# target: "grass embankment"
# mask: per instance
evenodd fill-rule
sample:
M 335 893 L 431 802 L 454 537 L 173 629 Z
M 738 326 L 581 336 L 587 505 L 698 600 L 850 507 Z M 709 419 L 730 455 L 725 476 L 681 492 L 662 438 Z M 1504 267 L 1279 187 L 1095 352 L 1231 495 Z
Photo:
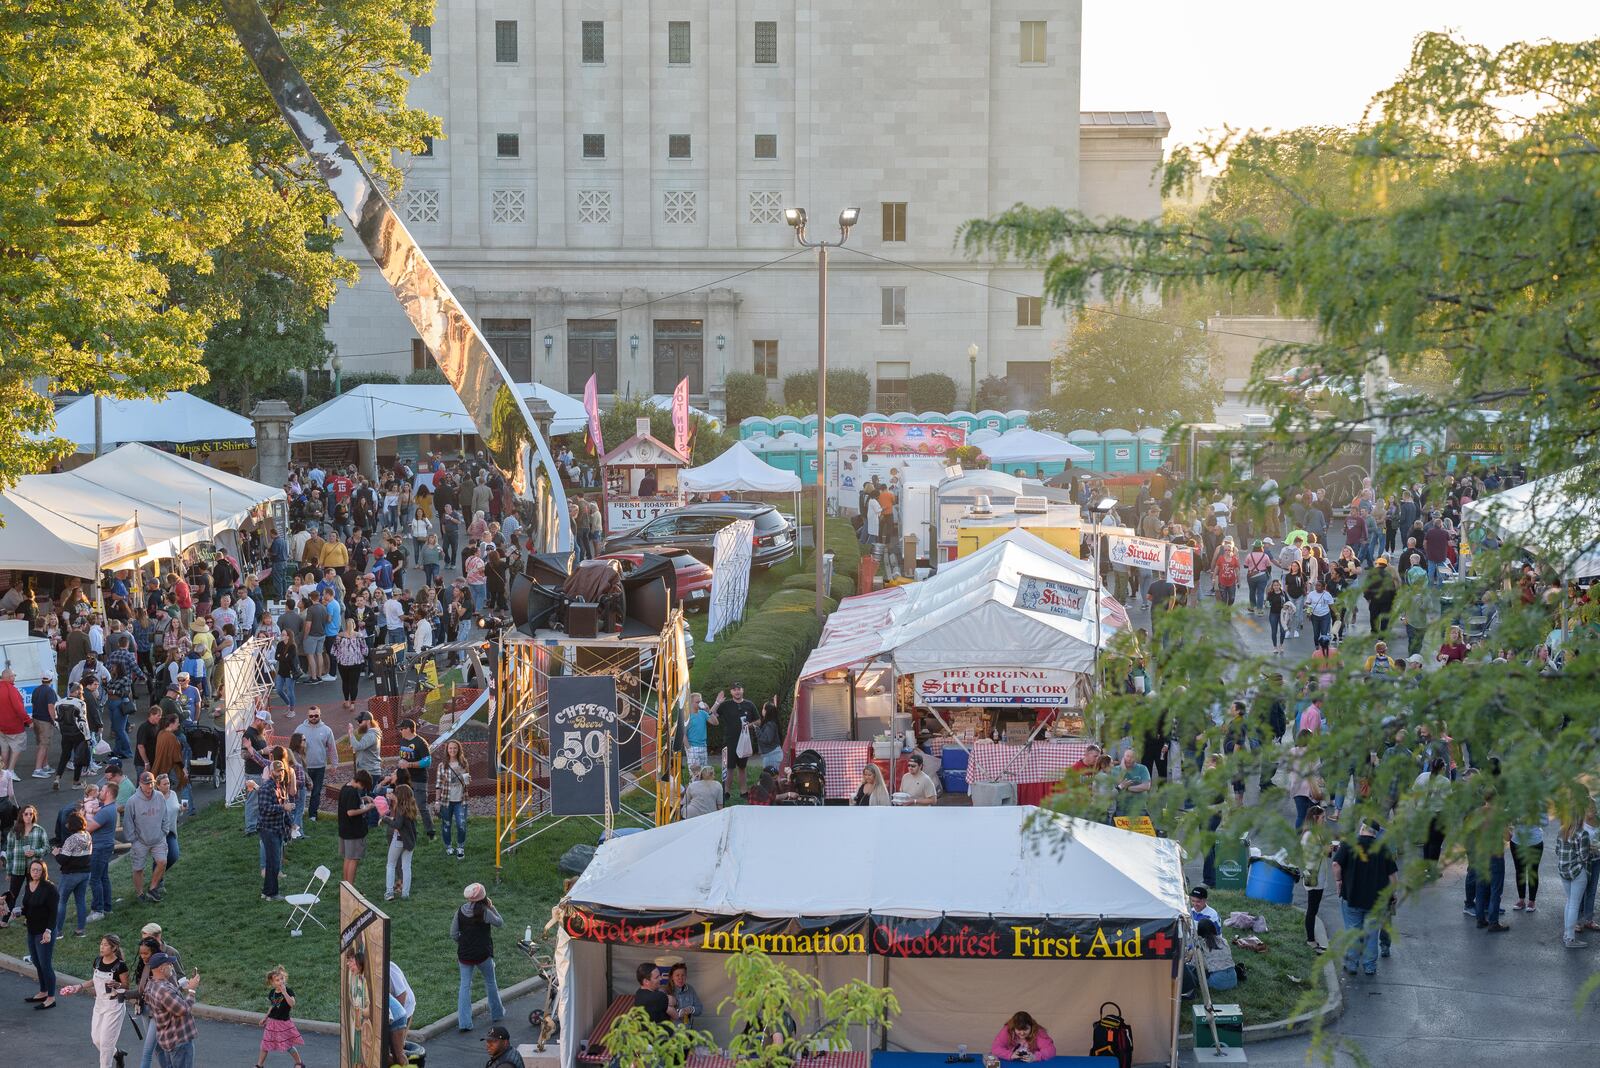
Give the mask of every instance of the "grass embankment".
M 261 900 L 257 838 L 242 834 L 243 809 L 212 805 L 180 828 L 181 860 L 167 880 L 168 893 L 161 904 L 141 904 L 133 898 L 130 867 L 124 858 L 112 865 L 113 895 L 122 902 L 109 919 L 90 925 L 88 938 L 74 938 L 75 911 L 69 906 L 66 931 L 53 960 L 58 969 L 80 977 L 88 976 L 100 933 L 119 933 L 131 955 L 142 925 L 155 921 L 182 954 L 185 968 L 202 973 L 201 1000 L 212 1004 L 265 1012 L 265 972 L 274 965 L 286 966 L 298 1000 L 297 1017 L 327 1021 L 338 1020 L 337 935 L 339 862 L 335 823 L 326 813 L 318 823 L 306 822 L 307 838 L 290 844 L 280 893 L 302 892 L 318 863 L 327 865 L 333 875 L 314 914 L 330 931 L 307 922 L 303 937 L 291 938 L 284 924 L 290 905 Z M 445 858 L 442 843 L 421 836 L 413 860 L 412 898 L 383 902 L 385 849 L 375 829 L 356 879 L 357 888 L 391 917 L 392 956 L 405 972 L 418 997 L 418 1026 L 454 1011 L 458 978 L 449 926 L 466 884 L 483 882 L 507 924 L 496 936 L 497 978 L 502 989 L 533 974 L 530 963 L 514 944 L 530 924 L 538 938 L 563 887 L 556 861 L 572 844 L 597 842 L 599 828 L 587 819 L 574 819 L 552 827 L 508 855 L 502 881 L 495 883 L 492 819 L 471 819 L 466 859 Z M 27 952 L 21 924 L 0 933 L 0 949 L 20 958 Z M 475 998 L 482 998 L 481 980 L 475 988 Z
M 1328 958 L 1318 956 L 1304 941 L 1304 911 L 1299 907 L 1274 904 L 1249 898 L 1240 892 L 1211 890 L 1209 902 L 1225 921 L 1231 912 L 1242 911 L 1265 917 L 1270 930 L 1259 936 L 1268 948 L 1266 953 L 1254 953 L 1232 945 L 1235 961 L 1244 964 L 1248 978 L 1235 988 L 1213 994 L 1213 1002 L 1219 1004 L 1240 1004 L 1246 1027 L 1287 1018 L 1320 1006 L 1327 996 L 1323 983 L 1323 966 Z M 1191 1031 L 1192 1005 L 1198 1001 L 1184 1001 L 1183 1031 Z M 1248 932 L 1226 927 L 1222 931 L 1231 944 L 1234 938 Z M 1320 914 L 1326 926 L 1330 917 L 1326 901 Z M 1329 930 L 1330 939 L 1337 930 Z

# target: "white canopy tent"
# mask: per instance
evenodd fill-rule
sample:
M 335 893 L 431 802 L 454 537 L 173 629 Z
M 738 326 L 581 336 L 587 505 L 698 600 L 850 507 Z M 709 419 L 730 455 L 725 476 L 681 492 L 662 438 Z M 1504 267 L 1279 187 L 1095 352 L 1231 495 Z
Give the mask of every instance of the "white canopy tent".
M 707 464 L 680 472 L 678 479 L 680 486 L 688 492 L 699 493 L 717 491 L 767 493 L 799 493 L 803 484 L 797 475 L 769 465 L 758 457 L 742 441 L 737 443 Z
M 1026 427 L 1020 427 L 1008 431 L 996 438 L 982 442 L 978 448 L 993 463 L 1030 463 L 1085 462 L 1093 459 L 1092 453 L 1061 438 Z
M 445 385 L 407 385 L 363 384 L 297 417 L 291 426 L 289 436 L 291 444 L 316 441 L 361 440 L 371 441 L 409 435 L 466 435 L 479 433 L 452 387 Z M 524 398 L 545 400 L 555 411 L 551 432 L 556 435 L 581 431 L 588 421 L 582 402 L 540 383 L 521 383 L 518 388 Z
M 1137 1061 L 1174 1063 L 1181 926 L 1188 911 L 1179 845 L 1027 807 L 927 808 L 798 808 L 741 806 L 611 840 L 603 846 L 562 902 L 556 956 L 564 1068 L 614 996 L 634 989 L 634 967 L 666 950 L 683 954 L 710 1018 L 695 1022 L 726 1044 L 729 1018 L 716 1008 L 733 989 L 719 956 L 751 944 L 832 988 L 854 978 L 894 989 L 901 1009 L 887 1035 L 853 1035 L 857 1050 L 883 1041 L 897 1049 L 948 1052 L 963 1044 L 981 1050 L 1013 1011 L 1028 1009 L 1067 1049 L 1084 1035 L 1103 1001 L 1116 1000 L 1138 1035 Z
M 160 398 L 101 398 L 101 441 L 103 452 L 123 443 L 234 441 L 255 439 L 254 424 L 247 418 L 187 393 L 173 391 Z M 71 401 L 57 410 L 55 435 L 74 442 L 78 453 L 92 453 L 95 443 L 95 397 L 85 396 Z
M 5 526 L 0 529 L 0 567 L 56 571 L 88 577 L 97 573 L 99 535 L 136 517 L 145 542 L 144 560 L 172 557 L 183 547 L 214 538 L 221 531 L 237 529 L 258 505 L 284 497 L 283 490 L 226 473 L 141 444 L 129 443 L 68 473 L 24 476 L 3 497 Z M 76 568 L 43 568 L 38 562 L 45 559 L 78 560 Z M 49 547 L 37 544 L 39 526 L 53 539 Z
M 1593 465 L 1581 465 L 1466 504 L 1462 511 L 1464 524 L 1480 523 L 1503 541 L 1519 545 L 1570 579 L 1600 576 L 1600 470 Z

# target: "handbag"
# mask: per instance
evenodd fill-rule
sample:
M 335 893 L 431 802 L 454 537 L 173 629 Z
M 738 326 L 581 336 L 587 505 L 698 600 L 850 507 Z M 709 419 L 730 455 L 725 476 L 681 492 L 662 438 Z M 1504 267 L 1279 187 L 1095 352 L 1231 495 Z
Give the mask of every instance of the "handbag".
M 741 728 L 735 750 L 736 756 L 740 759 L 747 759 L 753 755 L 754 747 L 751 740 L 749 725 Z
M 1133 1033 L 1131 1025 L 1123 1018 L 1119 1005 L 1113 1001 L 1101 1004 L 1098 1020 L 1093 1024 L 1091 1048 L 1088 1054 L 1092 1057 L 1115 1057 L 1119 1062 L 1120 1068 L 1131 1068 L 1133 1057 Z M 1114 1012 L 1107 1012 L 1108 1005 Z

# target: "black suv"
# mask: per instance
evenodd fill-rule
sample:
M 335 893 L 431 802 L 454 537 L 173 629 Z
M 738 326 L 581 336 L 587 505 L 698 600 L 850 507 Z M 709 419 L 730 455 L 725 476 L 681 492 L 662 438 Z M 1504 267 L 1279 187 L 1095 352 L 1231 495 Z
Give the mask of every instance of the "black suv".
M 750 519 L 754 524 L 753 567 L 767 568 L 786 560 L 797 550 L 794 526 L 770 505 L 751 502 L 723 502 L 691 505 L 665 513 L 629 531 L 611 536 L 605 543 L 605 553 L 650 546 L 682 548 L 708 565 L 714 565 L 715 537 L 722 528 L 737 520 Z

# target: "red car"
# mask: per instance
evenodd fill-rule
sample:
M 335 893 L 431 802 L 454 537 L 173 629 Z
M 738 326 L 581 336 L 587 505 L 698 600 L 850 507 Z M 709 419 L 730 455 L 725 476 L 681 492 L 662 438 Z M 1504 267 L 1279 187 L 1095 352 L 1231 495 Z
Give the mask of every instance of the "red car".
M 713 571 L 710 566 L 702 562 L 685 549 L 662 546 L 641 546 L 636 550 L 624 550 L 600 554 L 600 559 L 621 560 L 625 573 L 640 563 L 644 553 L 667 557 L 673 561 L 678 598 L 687 610 L 703 609 L 708 602 L 712 583 Z

